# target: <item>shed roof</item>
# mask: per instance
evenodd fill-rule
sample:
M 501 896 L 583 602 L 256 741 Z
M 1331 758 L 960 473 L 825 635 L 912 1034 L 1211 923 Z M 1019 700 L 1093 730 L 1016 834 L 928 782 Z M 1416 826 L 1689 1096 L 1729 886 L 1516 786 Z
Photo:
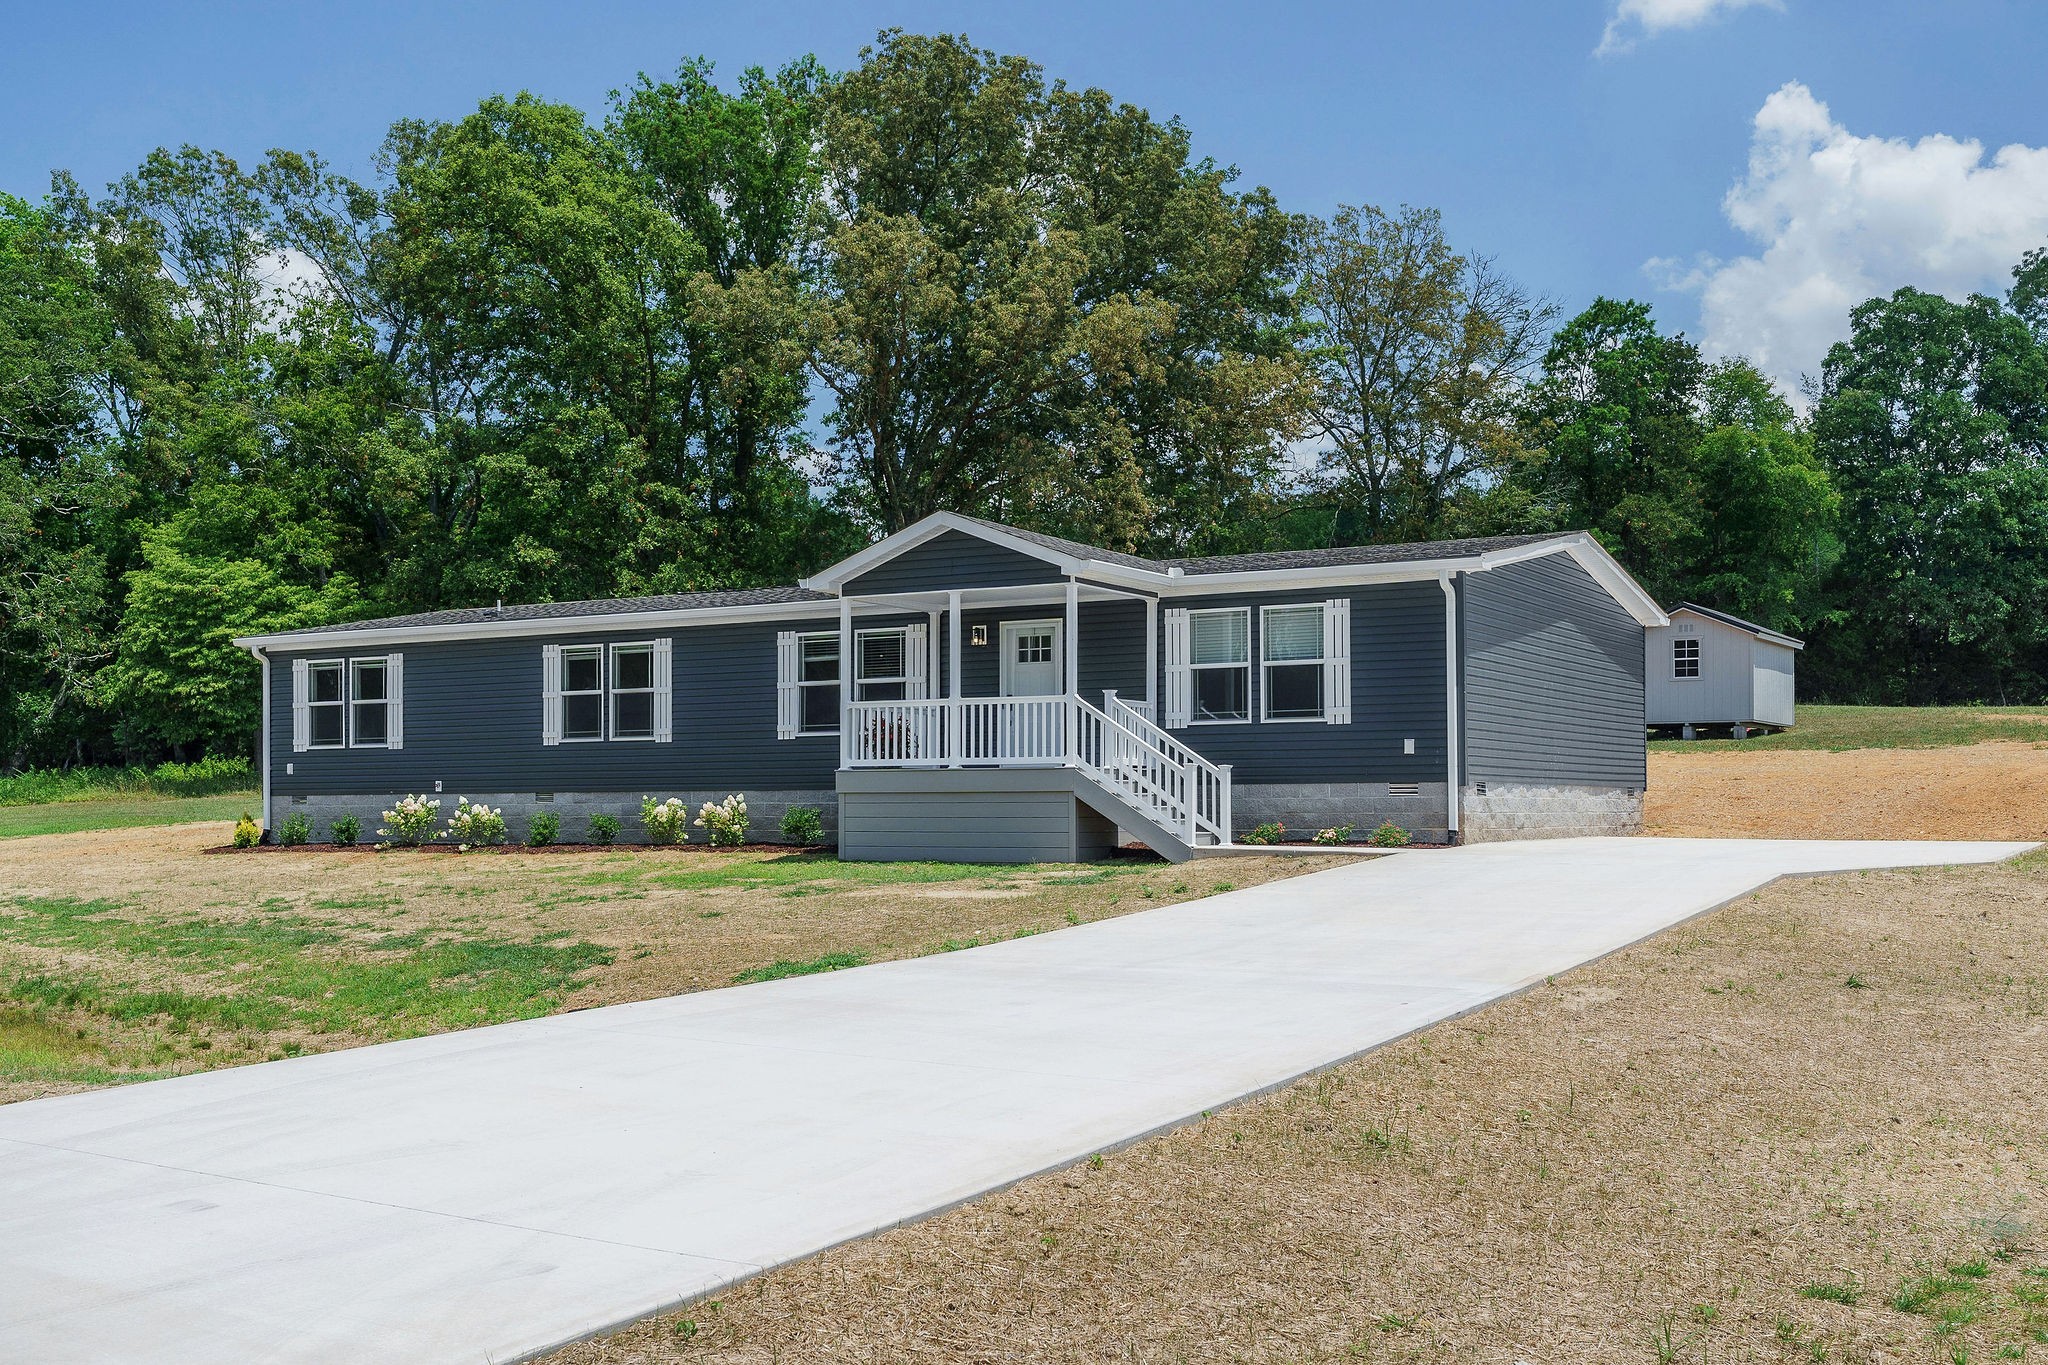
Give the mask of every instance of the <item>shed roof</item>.
M 1803 640 L 1713 608 L 1688 601 L 1680 603 L 1672 609 L 1673 614 L 1686 611 L 1745 632 L 1757 638 L 1787 646 L 1794 649 L 1803 649 Z

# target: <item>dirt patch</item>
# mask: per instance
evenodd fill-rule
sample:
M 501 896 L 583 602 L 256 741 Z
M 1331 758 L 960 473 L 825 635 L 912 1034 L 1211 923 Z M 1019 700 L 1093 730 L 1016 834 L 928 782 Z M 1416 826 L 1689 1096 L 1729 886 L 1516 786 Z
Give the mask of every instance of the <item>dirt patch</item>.
M 2048 863 L 1789 882 L 1473 1015 L 1177 1131 L 755 1279 L 720 1297 L 551 1356 L 552 1365 L 640 1362 L 1356 1361 L 1509 1362 L 1984 1360 L 2036 1355 L 2048 1337 Z
M 1995 742 L 1948 748 L 1793 751 L 1652 752 L 1644 823 L 1646 833 L 1692 837 L 2048 839 L 2048 746 Z
M 520 851 L 521 856 L 349 852 L 299 848 L 216 855 L 217 828 L 196 825 L 56 835 L 0 841 L 0 1008 L 17 1011 L 12 1035 L 0 1033 L 0 1102 L 451 1028 L 720 987 L 769 964 L 894 959 L 1046 931 L 1334 865 L 1342 857 L 1249 859 L 1181 866 L 1128 858 L 1071 869 L 925 864 L 849 864 L 772 845 L 727 852 L 703 847 Z M 68 1040 L 61 1065 L 49 1046 L 10 1045 L 32 1029 Z

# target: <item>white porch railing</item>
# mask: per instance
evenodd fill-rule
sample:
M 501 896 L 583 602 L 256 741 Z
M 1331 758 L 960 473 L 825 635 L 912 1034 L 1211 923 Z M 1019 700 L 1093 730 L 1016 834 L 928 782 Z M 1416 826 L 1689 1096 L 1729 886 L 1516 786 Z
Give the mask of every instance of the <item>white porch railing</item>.
M 1136 708 L 1106 692 L 1104 710 L 1073 696 L 971 698 L 849 703 L 842 718 L 842 761 L 848 768 L 994 766 L 999 767 L 1074 766 L 1151 821 L 1177 833 L 1187 844 L 1230 842 L 1230 771 L 1205 759 L 1158 728 Z

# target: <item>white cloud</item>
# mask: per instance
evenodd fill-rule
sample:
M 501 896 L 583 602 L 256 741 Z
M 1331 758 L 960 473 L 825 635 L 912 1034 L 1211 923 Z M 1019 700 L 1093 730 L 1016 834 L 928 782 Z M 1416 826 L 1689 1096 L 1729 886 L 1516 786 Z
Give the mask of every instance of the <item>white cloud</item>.
M 1725 14 L 1757 6 L 1781 8 L 1781 0 L 1618 0 L 1595 55 L 1608 56 L 1631 49 L 1638 37 L 1650 37 L 1669 30 L 1694 28 Z
M 1666 258 L 1649 261 L 1644 269 L 1666 286 L 1699 292 L 1703 349 L 1715 356 L 1742 354 L 1791 389 L 1802 375 L 1818 373 L 1828 346 L 1846 335 L 1851 307 L 1908 285 L 1960 299 L 1972 292 L 2003 293 L 2011 270 L 2027 250 L 2048 244 L 2048 149 L 2009 144 L 1987 159 L 1982 143 L 1935 134 L 1913 141 L 1851 134 L 1804 85 L 1793 81 L 1770 96 L 1756 116 L 1747 173 L 1728 193 L 1722 206 L 1730 223 L 1761 246 L 1760 254 L 1723 261 L 1705 258 L 1687 268 Z

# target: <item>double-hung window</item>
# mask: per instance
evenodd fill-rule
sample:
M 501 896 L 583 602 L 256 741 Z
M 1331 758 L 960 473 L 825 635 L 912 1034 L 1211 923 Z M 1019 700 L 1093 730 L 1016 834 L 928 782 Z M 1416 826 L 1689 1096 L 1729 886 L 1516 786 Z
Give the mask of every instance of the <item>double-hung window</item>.
M 307 663 L 304 690 L 306 718 L 306 742 L 302 747 L 313 749 L 347 747 L 347 725 L 345 688 L 346 660 L 325 660 Z
M 862 630 L 856 634 L 856 650 L 858 665 L 856 676 L 856 699 L 862 701 L 893 701 L 907 699 L 910 689 L 909 632 L 904 628 Z
M 603 740 L 604 735 L 604 675 L 602 646 L 562 646 L 560 653 L 560 737 L 563 742 L 587 742 Z
M 1696 637 L 1679 637 L 1672 640 L 1672 676 L 1676 679 L 1694 679 L 1700 677 L 1700 640 Z
M 364 657 L 293 661 L 292 668 L 293 751 L 354 748 L 403 748 L 403 655 L 394 653 Z
M 672 650 L 668 639 L 610 644 L 549 644 L 543 646 L 543 744 L 632 740 L 662 742 L 670 740 Z
M 360 747 L 385 747 L 390 737 L 390 695 L 387 662 L 383 659 L 352 659 L 350 666 L 351 744 Z
M 650 643 L 615 644 L 611 648 L 610 737 L 619 740 L 633 739 L 652 740 L 655 734 L 655 701 L 654 646 Z
M 798 690 L 798 730 L 805 734 L 827 734 L 837 732 L 840 726 L 840 636 L 836 632 L 808 634 L 798 637 L 795 686 Z
M 1195 724 L 1241 722 L 1250 719 L 1249 608 L 1194 610 L 1189 613 L 1189 666 L 1192 676 L 1192 719 Z
M 1325 721 L 1325 607 L 1320 604 L 1263 607 L 1261 614 L 1262 689 L 1262 718 L 1266 721 Z

